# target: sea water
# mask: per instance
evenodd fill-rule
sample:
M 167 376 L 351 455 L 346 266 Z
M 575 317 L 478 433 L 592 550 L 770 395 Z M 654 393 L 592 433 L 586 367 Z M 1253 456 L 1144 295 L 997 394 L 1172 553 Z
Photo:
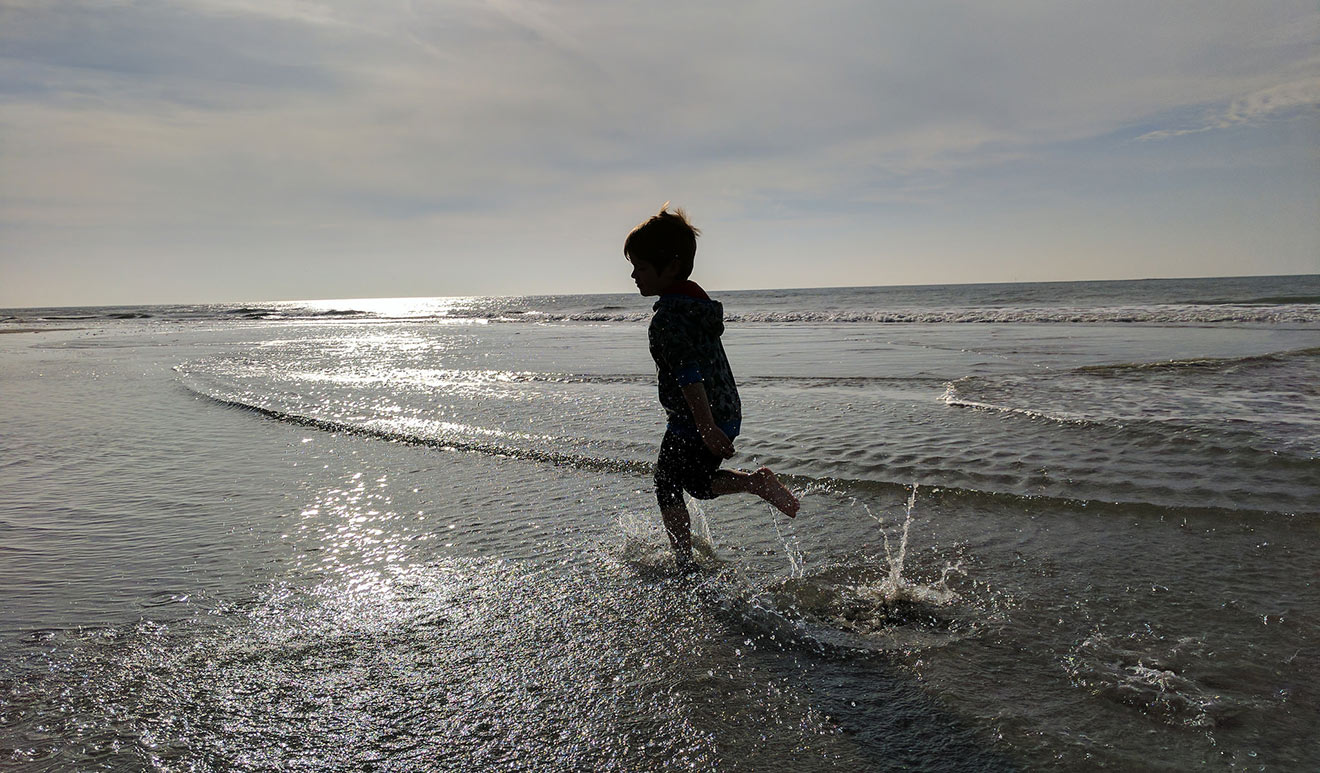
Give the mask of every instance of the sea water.
M 674 573 L 648 477 L 664 426 L 645 342 L 649 303 L 632 295 L 399 299 L 0 311 L 0 451 L 0 767 L 29 770 L 708 770 L 1314 769 L 1320 762 L 1320 589 L 1320 276 L 1303 277 L 725 292 L 726 346 L 742 392 L 746 420 L 733 466 L 771 465 L 803 498 L 795 521 L 750 497 L 727 497 L 693 506 L 699 573 Z

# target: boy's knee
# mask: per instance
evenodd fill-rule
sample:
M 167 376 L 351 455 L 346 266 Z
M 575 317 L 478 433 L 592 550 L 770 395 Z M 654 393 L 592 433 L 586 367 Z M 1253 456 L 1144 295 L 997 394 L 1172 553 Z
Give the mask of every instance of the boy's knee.
M 667 476 L 657 474 L 654 479 L 656 498 L 661 510 L 666 510 L 682 504 L 683 498 L 682 487 L 678 482 Z
M 674 509 L 683 505 L 683 495 L 681 489 L 675 489 L 669 490 L 656 488 L 656 497 L 659 507 L 662 511 Z

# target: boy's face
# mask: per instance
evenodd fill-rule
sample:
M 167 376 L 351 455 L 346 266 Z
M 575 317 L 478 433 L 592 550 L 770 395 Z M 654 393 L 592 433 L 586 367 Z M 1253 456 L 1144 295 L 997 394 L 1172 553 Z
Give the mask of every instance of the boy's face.
M 673 263 L 661 272 L 657 272 L 653 264 L 641 258 L 628 257 L 633 266 L 631 276 L 642 296 L 657 296 L 674 283 L 676 276 L 676 268 Z

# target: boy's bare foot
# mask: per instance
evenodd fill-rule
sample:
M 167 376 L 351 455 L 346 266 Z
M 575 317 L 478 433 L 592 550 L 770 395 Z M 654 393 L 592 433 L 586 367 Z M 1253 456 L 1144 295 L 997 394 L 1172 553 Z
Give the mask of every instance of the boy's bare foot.
M 752 474 L 752 485 L 750 490 L 791 518 L 796 516 L 800 506 L 799 500 L 795 497 L 791 491 L 780 482 L 774 472 L 768 468 L 762 467 Z

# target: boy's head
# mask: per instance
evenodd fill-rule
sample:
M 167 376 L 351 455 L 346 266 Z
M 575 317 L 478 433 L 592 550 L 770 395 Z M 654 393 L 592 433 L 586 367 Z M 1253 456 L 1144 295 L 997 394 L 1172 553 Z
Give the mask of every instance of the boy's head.
M 691 273 L 696 250 L 696 239 L 700 232 L 688 222 L 686 214 L 681 208 L 671 212 L 667 201 L 659 212 L 633 229 L 626 238 L 623 250 L 626 258 L 635 265 L 640 261 L 648 264 L 659 275 L 670 277 L 675 281 L 687 279 Z

